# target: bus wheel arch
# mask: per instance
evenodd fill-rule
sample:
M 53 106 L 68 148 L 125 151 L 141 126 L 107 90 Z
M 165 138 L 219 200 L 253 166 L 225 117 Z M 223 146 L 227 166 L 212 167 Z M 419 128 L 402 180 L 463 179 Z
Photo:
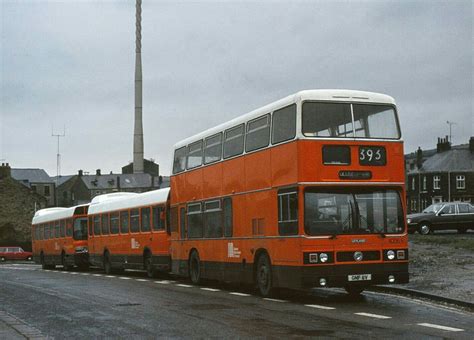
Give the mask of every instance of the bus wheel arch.
M 71 268 L 67 263 L 66 256 L 66 252 L 65 254 L 64 248 L 61 253 L 61 265 L 63 266 L 63 270 L 66 270 L 67 271 L 71 269 Z
M 257 289 L 260 294 L 265 297 L 272 295 L 273 290 L 273 273 L 272 269 L 271 260 L 267 250 L 263 249 L 258 249 L 255 256 L 254 265 L 254 281 Z
M 201 263 L 198 251 L 196 248 L 191 248 L 188 263 L 188 271 L 189 277 L 192 283 L 195 284 L 200 284 L 201 280 Z

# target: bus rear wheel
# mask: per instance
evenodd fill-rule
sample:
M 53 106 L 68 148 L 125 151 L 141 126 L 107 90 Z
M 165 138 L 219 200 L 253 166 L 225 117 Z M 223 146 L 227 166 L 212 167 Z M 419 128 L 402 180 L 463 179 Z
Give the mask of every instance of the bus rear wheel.
M 262 254 L 258 259 L 257 263 L 256 274 L 256 283 L 258 291 L 263 297 L 271 296 L 273 288 L 272 271 L 270 260 L 267 254 Z
M 154 267 L 152 262 L 152 258 L 151 254 L 148 253 L 145 257 L 144 264 L 145 264 L 145 268 L 147 275 L 149 278 L 153 278 L 156 277 L 156 271 Z
M 63 267 L 63 269 L 67 271 L 71 270 L 71 266 L 67 264 L 67 262 L 66 258 L 65 253 L 62 253 L 61 258 L 61 263 Z
M 200 261 L 198 253 L 194 250 L 191 254 L 189 261 L 189 276 L 193 284 L 199 284 L 201 281 L 201 274 Z

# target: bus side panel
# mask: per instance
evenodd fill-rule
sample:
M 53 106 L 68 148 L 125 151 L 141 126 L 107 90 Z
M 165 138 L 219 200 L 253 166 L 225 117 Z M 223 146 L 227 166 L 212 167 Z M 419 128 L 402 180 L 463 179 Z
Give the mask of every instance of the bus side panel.
M 223 195 L 229 195 L 233 193 L 244 192 L 245 190 L 245 183 L 243 179 L 245 176 L 245 165 L 241 157 L 239 157 L 226 161 L 222 162 L 223 170 Z M 206 195 L 207 198 L 207 192 Z
M 245 191 L 249 191 L 267 189 L 271 187 L 271 173 L 270 169 L 272 168 L 271 155 L 268 150 L 264 150 L 249 154 L 240 159 L 245 163 Z
M 294 183 L 298 182 L 298 163 L 297 142 L 293 142 L 285 144 L 270 149 L 271 155 L 271 165 L 272 181 L 273 187 L 283 186 Z

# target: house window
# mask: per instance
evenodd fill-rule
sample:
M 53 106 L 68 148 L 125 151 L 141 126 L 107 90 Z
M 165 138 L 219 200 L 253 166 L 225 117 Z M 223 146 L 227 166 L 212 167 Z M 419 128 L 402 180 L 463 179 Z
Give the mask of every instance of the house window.
M 423 187 L 422 185 L 423 191 L 425 191 L 427 190 L 427 177 L 425 176 L 423 176 Z
M 31 185 L 31 188 L 33 192 L 37 192 L 37 188 L 36 185 Z
M 460 175 L 456 176 L 456 189 L 465 189 L 465 176 L 463 175 Z
M 50 188 L 49 186 L 45 186 L 44 189 L 44 195 L 46 196 L 50 196 Z
M 440 176 L 434 176 L 433 179 L 433 189 L 438 189 L 442 188 L 440 186 Z

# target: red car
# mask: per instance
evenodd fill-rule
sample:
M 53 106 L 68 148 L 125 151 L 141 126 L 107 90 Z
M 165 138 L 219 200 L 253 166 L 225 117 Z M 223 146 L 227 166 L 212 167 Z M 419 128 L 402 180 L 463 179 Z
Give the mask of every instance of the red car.
M 25 251 L 20 247 L 0 247 L 0 262 L 4 262 L 7 260 L 26 260 L 31 261 L 32 259 L 32 253 L 30 252 Z

